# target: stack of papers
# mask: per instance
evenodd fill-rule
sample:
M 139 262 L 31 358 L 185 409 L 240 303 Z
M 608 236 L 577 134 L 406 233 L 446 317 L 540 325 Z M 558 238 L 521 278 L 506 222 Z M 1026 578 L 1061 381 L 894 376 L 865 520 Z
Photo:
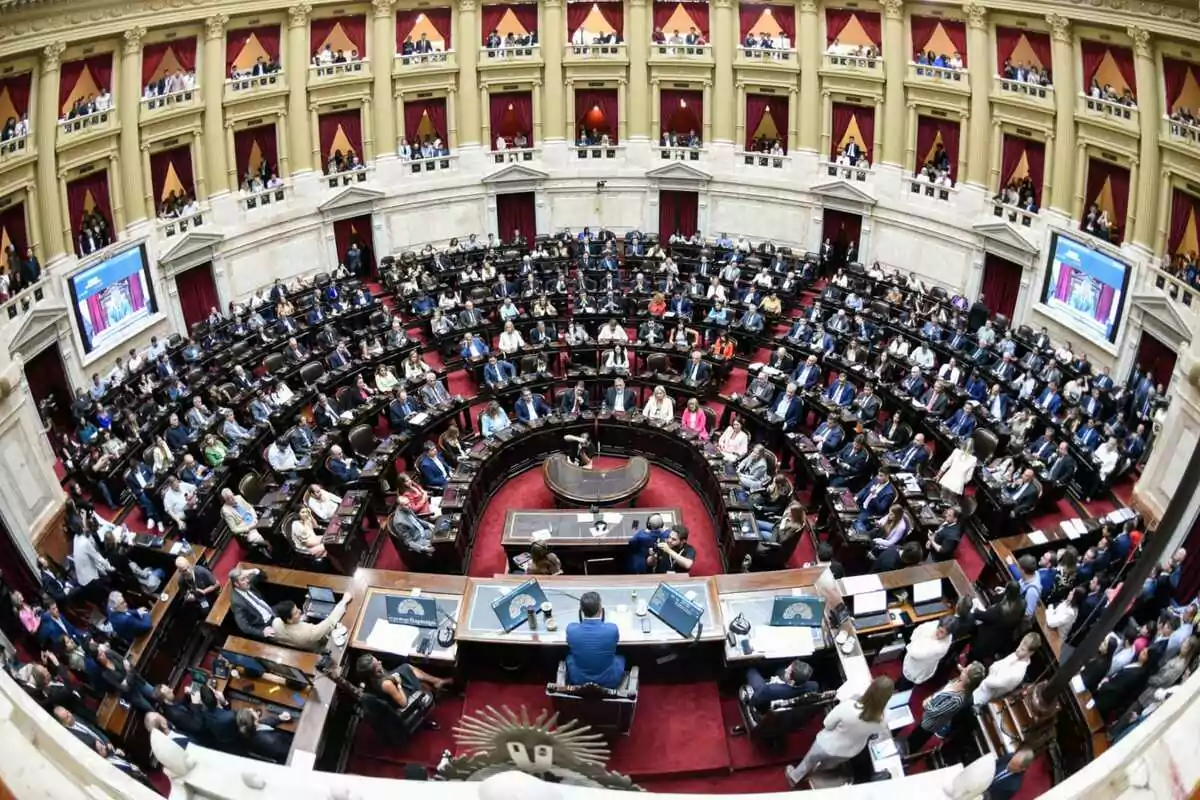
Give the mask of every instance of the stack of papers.
M 862 575 L 860 576 L 847 576 L 841 580 L 843 596 L 850 596 L 874 592 L 883 591 L 884 589 L 878 575 Z
M 414 626 L 392 624 L 385 619 L 381 619 L 376 622 L 366 640 L 367 645 L 373 649 L 387 652 L 402 656 L 406 656 L 410 654 L 417 639 L 421 634 L 420 630 Z
M 1086 525 L 1081 518 L 1075 518 L 1060 522 L 1060 526 L 1063 532 L 1068 538 L 1074 539 L 1088 532 Z
M 1039 545 L 1047 542 L 1048 540 L 1046 534 L 1039 530 L 1035 530 L 1028 534 L 1028 538 L 1031 544 Z
M 552 532 L 548 529 L 543 529 L 532 532 L 530 535 L 531 540 L 535 542 L 549 540 L 552 536 Z
M 811 629 L 803 626 L 789 627 L 755 626 L 751 633 L 751 641 L 755 651 L 770 658 L 803 657 L 813 654 L 814 643 Z

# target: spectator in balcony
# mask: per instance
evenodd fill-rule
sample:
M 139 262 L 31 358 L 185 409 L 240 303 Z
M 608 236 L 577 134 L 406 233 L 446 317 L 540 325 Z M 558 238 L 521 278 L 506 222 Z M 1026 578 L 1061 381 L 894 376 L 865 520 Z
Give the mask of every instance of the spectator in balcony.
M 488 35 L 484 45 L 488 49 L 498 49 L 504 46 L 504 41 L 500 36 L 497 30 L 493 29 Z
M 855 136 L 850 136 L 839 157 L 839 163 L 851 166 L 857 166 L 860 159 L 864 159 L 864 154 L 862 148 L 856 141 Z
M 331 45 L 327 43 L 323 48 L 319 50 L 317 54 L 313 56 L 313 64 L 317 66 L 327 66 L 334 63 L 334 54 Z

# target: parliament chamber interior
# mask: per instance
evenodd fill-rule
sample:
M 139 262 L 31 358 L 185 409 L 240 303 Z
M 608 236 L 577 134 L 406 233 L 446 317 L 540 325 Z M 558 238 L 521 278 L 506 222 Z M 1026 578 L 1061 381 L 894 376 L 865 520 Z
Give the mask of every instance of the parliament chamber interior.
M 1180 0 L 917 2 L 906 0 L 540 0 L 296 0 L 0 0 L 0 742 L 0 798 L 430 797 L 599 798 L 630 790 L 675 796 L 841 792 L 842 797 L 1185 797 L 1197 793 L 1200 630 L 1200 263 L 1200 9 Z

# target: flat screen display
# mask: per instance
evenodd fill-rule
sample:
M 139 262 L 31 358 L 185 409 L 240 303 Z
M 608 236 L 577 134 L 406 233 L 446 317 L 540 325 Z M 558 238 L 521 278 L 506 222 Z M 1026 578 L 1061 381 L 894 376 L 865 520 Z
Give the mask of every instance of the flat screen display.
M 675 587 L 665 583 L 660 583 L 657 588 L 648 605 L 649 612 L 673 629 L 682 637 L 690 637 L 703 616 L 703 608 L 691 601 Z
M 1067 323 L 1086 335 L 1111 342 L 1115 339 L 1128 286 L 1130 267 L 1123 262 L 1084 245 L 1062 234 L 1055 233 L 1051 241 L 1050 255 L 1041 302 Z
M 133 328 L 156 313 L 157 307 L 152 284 L 150 280 L 144 246 L 138 245 L 114 255 L 72 276 L 68 280 L 83 345 L 86 352 L 122 341 Z

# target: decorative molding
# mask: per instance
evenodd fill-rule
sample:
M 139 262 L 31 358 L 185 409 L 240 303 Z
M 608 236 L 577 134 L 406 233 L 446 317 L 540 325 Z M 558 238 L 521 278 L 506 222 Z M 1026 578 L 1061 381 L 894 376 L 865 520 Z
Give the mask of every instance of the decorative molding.
M 219 13 L 205 19 L 205 26 L 207 39 L 212 40 L 223 39 L 225 36 L 225 27 L 230 18 L 225 14 Z
M 1143 28 L 1135 26 L 1130 26 L 1125 30 L 1133 43 L 1133 48 L 1136 55 L 1141 58 L 1150 59 L 1153 57 L 1150 42 L 1151 37 L 1149 31 Z
M 372 0 L 372 5 L 375 17 L 380 17 L 384 18 L 392 16 L 395 0 Z
M 42 52 L 42 66 L 43 72 L 50 72 L 55 71 L 59 68 L 61 61 L 61 57 L 66 49 L 66 44 L 60 41 L 51 43 L 44 48 Z
M 986 20 L 987 14 L 987 9 L 982 5 L 973 1 L 963 5 L 963 12 L 967 15 L 969 27 L 977 29 L 986 29 L 987 24 Z
M 124 41 L 124 46 L 123 51 L 125 55 L 133 55 L 140 54 L 144 37 L 146 34 L 146 29 L 140 26 L 136 26 L 126 30 L 123 35 Z
M 461 12 L 474 12 L 477 7 L 477 0 L 458 0 L 458 7 Z
M 1051 13 L 1045 16 L 1046 21 L 1051 27 L 1051 33 L 1053 40 L 1066 43 L 1071 43 L 1072 39 L 1070 27 L 1070 20 L 1058 14 Z
M 289 20 L 289 25 L 294 28 L 307 26 L 309 21 L 312 10 L 311 4 L 307 2 L 302 2 L 294 6 L 288 8 Z
M 902 19 L 904 5 L 903 0 L 882 0 L 882 4 L 886 18 L 895 19 Z
M 799 7 L 801 13 L 815 14 L 818 10 L 818 6 L 815 0 L 801 0 Z
M 717 8 L 722 8 L 727 9 L 732 7 L 732 0 L 712 0 L 712 4 Z

